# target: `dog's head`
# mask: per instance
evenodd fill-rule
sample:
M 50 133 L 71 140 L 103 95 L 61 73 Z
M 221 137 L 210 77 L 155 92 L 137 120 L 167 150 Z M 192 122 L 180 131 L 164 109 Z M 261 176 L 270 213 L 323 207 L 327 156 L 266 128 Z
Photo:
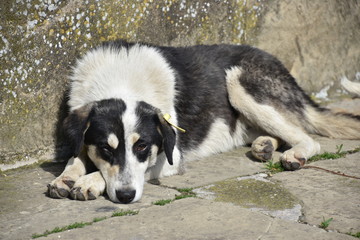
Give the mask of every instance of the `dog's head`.
M 76 157 L 83 149 L 86 150 L 89 157 L 100 171 L 106 182 L 107 193 L 110 199 L 114 202 L 129 203 L 137 201 L 141 198 L 143 190 L 144 178 L 145 173 L 148 168 L 155 165 L 158 155 L 164 151 L 168 161 L 172 166 L 172 153 L 174 148 L 176 135 L 172 127 L 163 120 L 159 110 L 144 102 L 137 102 L 127 106 L 125 102 L 119 99 L 109 99 L 92 103 L 73 111 L 65 121 L 64 127 L 74 145 L 74 156 Z

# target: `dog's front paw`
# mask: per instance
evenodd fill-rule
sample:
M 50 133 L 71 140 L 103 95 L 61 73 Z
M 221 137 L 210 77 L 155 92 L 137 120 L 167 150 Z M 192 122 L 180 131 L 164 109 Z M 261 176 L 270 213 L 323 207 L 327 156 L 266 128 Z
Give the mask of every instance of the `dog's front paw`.
M 293 150 L 291 149 L 286 151 L 281 155 L 280 159 L 282 166 L 287 170 L 291 170 L 291 171 L 300 169 L 305 164 L 306 160 L 306 158 L 302 156 L 302 154 L 297 153 Z
M 101 172 L 95 172 L 81 177 L 76 181 L 70 192 L 70 197 L 75 200 L 79 200 L 83 201 L 88 200 L 93 200 L 97 198 L 101 195 L 102 195 L 105 189 L 106 185 L 104 180 L 100 173 Z
M 65 176 L 60 176 L 47 185 L 48 189 L 48 196 L 50 196 L 52 198 L 67 198 L 69 195 L 70 190 L 73 186 L 75 182 L 74 180 L 69 177 Z
M 273 145 L 272 141 L 267 137 L 258 137 L 252 144 L 251 149 L 252 155 L 256 158 L 262 161 L 267 161 L 271 159 L 274 152 L 275 151 L 275 147 Z

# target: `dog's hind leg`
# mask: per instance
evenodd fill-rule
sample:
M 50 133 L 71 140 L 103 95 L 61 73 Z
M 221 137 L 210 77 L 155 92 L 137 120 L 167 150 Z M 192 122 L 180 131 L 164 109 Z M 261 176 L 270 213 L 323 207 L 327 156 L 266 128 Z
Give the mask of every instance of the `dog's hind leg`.
M 86 174 L 85 161 L 86 157 L 87 159 L 86 153 L 81 153 L 78 157 L 74 157 L 69 160 L 64 170 L 60 176 L 59 176 L 50 183 L 47 185 L 48 189 L 48 195 L 53 198 L 64 198 L 68 197 L 71 189 L 74 185 L 77 180 L 82 176 Z
M 284 167 L 289 170 L 296 170 L 305 164 L 306 159 L 318 153 L 320 149 L 320 145 L 312 139 L 298 123 L 298 119 L 288 117 L 291 116 L 296 116 L 290 113 L 278 110 L 273 106 L 257 102 L 243 87 L 240 83 L 239 79 L 240 79 L 242 72 L 241 68 L 233 68 L 227 71 L 227 85 L 230 104 L 237 110 L 254 126 L 274 137 L 278 138 L 289 144 L 292 148 L 284 152 L 280 158 L 281 161 Z

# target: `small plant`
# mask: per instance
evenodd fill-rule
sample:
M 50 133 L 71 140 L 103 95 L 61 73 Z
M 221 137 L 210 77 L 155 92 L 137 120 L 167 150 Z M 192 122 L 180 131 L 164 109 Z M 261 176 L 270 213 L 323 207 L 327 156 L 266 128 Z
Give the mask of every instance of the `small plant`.
M 46 231 L 42 234 L 33 234 L 32 237 L 33 239 L 45 236 L 45 237 L 51 234 L 56 233 L 62 232 L 68 230 L 79 228 L 83 228 L 84 227 L 92 224 L 94 222 L 79 222 L 81 223 L 76 222 L 67 226 L 61 227 L 55 227 L 53 230 L 49 231 L 48 230 Z
M 192 197 L 196 197 L 196 194 L 194 193 L 192 188 L 181 188 L 176 190 L 181 193 L 180 195 L 176 195 L 174 200 L 176 200 Z
M 176 200 L 178 200 L 191 197 L 196 197 L 196 195 L 192 190 L 194 189 L 190 188 L 182 188 L 178 189 L 175 189 L 180 192 L 180 195 L 175 195 L 175 198 L 173 199 L 165 199 L 159 200 L 155 202 L 153 202 L 153 205 L 163 206 L 172 202 Z
M 273 160 L 269 160 L 269 161 L 265 163 L 265 168 L 268 170 L 272 173 L 276 173 L 281 172 L 285 170 L 280 162 L 275 162 L 274 164 Z
M 350 233 L 346 233 L 349 235 L 357 238 L 360 238 L 360 232 L 354 233 L 349 232 Z
M 64 232 L 64 231 L 78 228 L 82 228 L 86 226 L 91 225 L 94 223 L 102 221 L 106 219 L 107 219 L 106 215 L 105 217 L 102 217 L 94 218 L 93 221 L 89 222 L 76 222 L 67 226 L 61 227 L 56 227 L 52 230 L 51 231 L 47 230 L 43 233 L 41 234 L 33 234 L 32 237 L 33 239 L 41 237 L 45 237 L 51 234 L 55 233 Z M 111 217 L 130 216 L 135 215 L 139 213 L 139 211 L 128 210 L 126 211 L 122 210 L 118 212 L 114 212 Z
M 341 145 L 336 145 L 337 151 L 337 152 L 335 153 L 340 154 L 343 152 L 341 151 L 343 147 L 343 144 L 339 144 Z
M 174 200 L 170 199 L 161 199 L 163 200 L 159 200 L 155 202 L 153 202 L 154 205 L 163 206 L 172 202 Z
M 122 210 L 118 212 L 114 212 L 111 217 L 116 217 L 127 216 L 131 216 L 136 215 L 140 212 L 139 211 L 129 210 L 126 211 Z
M 320 160 L 333 159 L 337 159 L 345 156 L 348 154 L 352 154 L 360 151 L 360 149 L 359 147 L 352 150 L 342 151 L 343 145 L 344 144 L 341 144 L 336 146 L 337 151 L 333 153 L 329 152 L 325 152 L 321 154 L 315 155 L 307 160 L 309 161 L 307 162 L 314 162 Z
M 323 222 L 321 222 L 320 227 L 321 228 L 326 229 L 330 224 L 333 219 L 334 218 L 330 218 L 326 220 L 325 219 L 323 216 Z
M 102 221 L 108 218 L 106 217 L 97 217 L 99 218 L 94 218 L 93 221 L 94 223 Z

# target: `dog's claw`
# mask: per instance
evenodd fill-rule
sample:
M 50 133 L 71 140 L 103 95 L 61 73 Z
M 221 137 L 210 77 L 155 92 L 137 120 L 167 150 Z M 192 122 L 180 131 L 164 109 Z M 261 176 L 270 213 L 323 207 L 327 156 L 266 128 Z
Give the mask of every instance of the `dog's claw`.
M 305 164 L 306 160 L 305 158 L 296 159 L 299 161 L 290 161 L 282 159 L 281 162 L 282 166 L 287 170 L 293 171 L 296 170 L 300 169 Z
M 89 189 L 88 191 L 88 200 L 95 200 L 96 198 L 95 194 L 94 196 L 93 194 Z
M 96 196 L 89 190 L 85 193 L 84 194 L 81 188 L 82 187 L 74 187 L 76 188 L 72 188 L 70 192 L 70 197 L 74 200 L 86 201 L 87 200 L 95 200 L 96 198 Z
M 82 194 L 81 189 L 80 187 L 74 187 L 76 188 L 72 188 L 70 192 L 70 196 L 73 200 L 77 200 L 84 201 L 86 200 L 84 195 Z
M 61 188 L 57 188 L 57 187 L 50 184 L 47 185 L 48 190 L 48 194 L 51 198 L 55 198 L 59 199 L 66 198 L 68 197 L 69 193 L 66 189 Z

